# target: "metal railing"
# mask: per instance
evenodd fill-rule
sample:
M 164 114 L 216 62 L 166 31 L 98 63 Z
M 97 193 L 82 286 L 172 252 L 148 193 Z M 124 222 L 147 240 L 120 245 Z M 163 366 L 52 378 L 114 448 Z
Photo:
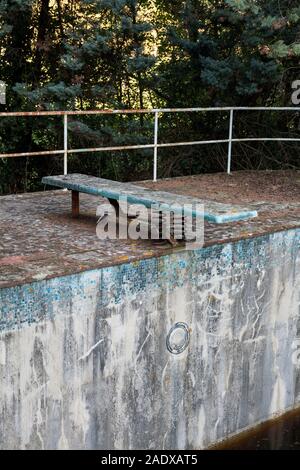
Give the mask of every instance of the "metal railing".
M 232 146 L 233 142 L 262 141 L 300 142 L 300 138 L 264 137 L 266 138 L 233 138 L 234 118 L 234 112 L 241 111 L 300 111 L 300 107 L 294 107 L 242 107 L 180 108 L 144 109 L 122 110 L 99 110 L 77 111 L 51 111 L 29 112 L 0 112 L 0 117 L 52 116 L 63 116 L 64 128 L 64 148 L 60 150 L 41 151 L 37 152 L 11 153 L 0 154 L 0 158 L 24 157 L 54 155 L 62 154 L 64 157 L 64 175 L 68 174 L 68 155 L 76 153 L 129 150 L 154 148 L 153 163 L 153 181 L 157 181 L 158 153 L 159 148 L 196 145 L 202 145 L 224 143 L 228 143 L 227 168 L 227 173 L 231 174 L 232 152 Z M 101 147 L 72 149 L 68 149 L 68 116 L 79 115 L 95 115 L 97 114 L 103 115 L 124 114 L 154 114 L 154 139 L 153 144 Z M 217 112 L 229 112 L 229 132 L 228 139 L 216 140 L 208 140 L 166 143 L 158 143 L 159 123 L 159 114 L 164 113 L 203 112 Z

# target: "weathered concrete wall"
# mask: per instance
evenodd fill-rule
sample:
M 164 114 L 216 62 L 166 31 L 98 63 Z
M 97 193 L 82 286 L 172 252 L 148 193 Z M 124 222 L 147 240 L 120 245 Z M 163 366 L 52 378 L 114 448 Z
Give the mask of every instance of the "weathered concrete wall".
M 143 261 L 0 290 L 0 448 L 89 448 L 98 449 L 157 448 L 202 448 L 230 434 L 268 418 L 300 403 L 300 371 L 292 360 L 294 340 L 300 336 L 300 230 L 292 230 L 263 237 Z M 177 356 L 170 354 L 166 347 L 166 335 L 176 321 L 185 321 L 192 328 L 189 349 Z

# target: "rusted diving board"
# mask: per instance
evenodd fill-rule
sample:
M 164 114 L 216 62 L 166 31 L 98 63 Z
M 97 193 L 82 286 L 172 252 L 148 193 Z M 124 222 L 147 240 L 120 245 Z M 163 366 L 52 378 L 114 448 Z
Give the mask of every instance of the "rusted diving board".
M 127 200 L 128 204 L 141 204 L 149 208 L 154 204 L 163 210 L 167 210 L 172 207 L 176 206 L 191 205 L 194 207 L 198 204 L 204 205 L 204 219 L 212 223 L 218 224 L 243 220 L 257 216 L 257 211 L 250 208 L 227 204 L 220 203 L 163 191 L 157 191 L 146 188 L 130 183 L 124 183 L 96 177 L 80 174 L 70 174 L 65 176 L 52 176 L 44 177 L 42 182 L 46 185 L 67 189 L 72 191 L 72 213 L 74 217 L 78 217 L 79 213 L 79 193 L 85 193 L 100 196 L 106 198 L 116 207 L 118 207 L 118 201 Z M 197 213 L 197 209 L 194 208 L 191 215 L 195 216 L 202 215 Z

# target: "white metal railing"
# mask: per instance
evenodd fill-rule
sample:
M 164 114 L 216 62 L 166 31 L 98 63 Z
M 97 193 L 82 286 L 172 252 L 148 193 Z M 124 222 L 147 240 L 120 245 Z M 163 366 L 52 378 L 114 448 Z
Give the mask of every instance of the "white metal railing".
M 0 112 L 0 117 L 50 116 L 63 116 L 64 128 L 64 146 L 63 150 L 55 150 L 35 152 L 15 153 L 10 153 L 0 154 L 0 158 L 24 157 L 54 155 L 62 154 L 64 157 L 64 174 L 68 174 L 68 155 L 75 153 L 128 150 L 153 148 L 154 152 L 153 159 L 153 181 L 157 181 L 158 151 L 159 148 L 169 147 L 226 143 L 228 144 L 227 173 L 231 174 L 232 150 L 232 146 L 233 142 L 261 141 L 300 142 L 300 138 L 264 137 L 266 138 L 233 138 L 234 118 L 234 112 L 241 111 L 300 111 L 300 107 L 211 107 L 205 108 L 201 107 L 191 108 L 173 108 L 151 109 L 113 110 L 64 111 L 17 112 Z M 103 115 L 122 114 L 154 114 L 154 139 L 153 144 L 117 146 L 73 149 L 68 149 L 68 116 L 75 115 L 95 115 L 97 114 Z M 214 111 L 229 112 L 229 134 L 228 139 L 180 142 L 172 143 L 158 143 L 159 121 L 159 114 L 164 113 L 199 112 L 212 112 Z

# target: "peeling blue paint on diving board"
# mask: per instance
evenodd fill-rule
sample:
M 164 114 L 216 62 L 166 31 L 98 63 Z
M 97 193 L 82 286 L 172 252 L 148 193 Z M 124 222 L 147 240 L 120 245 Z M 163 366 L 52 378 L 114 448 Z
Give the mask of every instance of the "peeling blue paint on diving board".
M 181 195 L 164 191 L 156 191 L 129 183 L 123 183 L 81 174 L 71 174 L 59 176 L 49 176 L 42 179 L 44 184 L 107 198 L 122 201 L 125 197 L 129 204 L 142 204 L 149 208 L 156 205 L 165 210 L 170 210 L 171 207 L 176 213 L 176 206 L 181 214 L 183 205 L 187 206 L 185 210 L 185 215 L 189 215 L 202 217 L 209 222 L 219 224 L 239 221 L 251 218 L 257 217 L 257 211 L 251 208 L 205 200 L 188 196 Z M 198 204 L 204 207 L 204 213 L 194 208 Z M 188 206 L 194 206 L 190 212 Z

